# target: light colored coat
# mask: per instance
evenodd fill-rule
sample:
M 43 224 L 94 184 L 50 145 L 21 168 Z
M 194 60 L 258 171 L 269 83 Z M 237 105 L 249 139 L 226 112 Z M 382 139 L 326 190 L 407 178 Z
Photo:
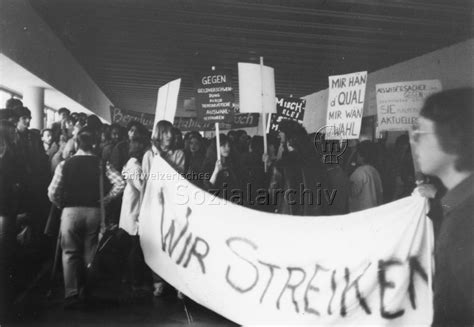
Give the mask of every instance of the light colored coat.
M 122 175 L 126 182 L 126 184 L 123 195 L 121 211 L 120 216 L 119 227 L 125 230 L 128 234 L 133 236 L 138 234 L 139 223 L 138 220 L 140 209 L 140 195 L 144 182 L 144 178 L 140 162 L 135 158 L 130 158 L 122 170 Z
M 350 212 L 353 212 L 368 209 L 382 204 L 383 200 L 383 192 L 381 179 L 377 170 L 373 167 L 369 165 L 364 165 L 357 168 L 350 177 L 351 187 L 349 202 L 349 206 Z

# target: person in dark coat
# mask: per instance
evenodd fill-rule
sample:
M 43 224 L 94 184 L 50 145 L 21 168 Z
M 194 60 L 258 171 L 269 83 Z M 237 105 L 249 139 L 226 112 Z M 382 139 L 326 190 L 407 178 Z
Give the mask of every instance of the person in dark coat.
M 123 167 L 129 159 L 129 142 L 136 138 L 140 138 L 148 136 L 148 132 L 144 126 L 144 125 L 136 121 L 133 121 L 128 124 L 127 128 L 128 138 L 125 140 L 116 144 L 116 145 L 112 151 L 110 158 L 110 162 L 117 171 L 122 171 Z
M 238 204 L 242 204 L 245 198 L 241 172 L 239 168 L 239 163 L 232 152 L 230 140 L 226 135 L 220 134 L 220 149 L 221 160 L 217 159 L 216 140 L 214 140 L 207 150 L 206 157 L 204 161 L 202 171 L 210 176 L 209 180 L 203 180 L 204 188 L 213 194 L 215 194 L 220 197 Z
M 22 183 L 25 187 L 25 192 L 24 200 L 20 205 L 22 211 L 30 218 L 30 222 L 35 232 L 40 233 L 46 222 L 50 205 L 46 194 L 48 183 L 51 177 L 47 155 L 44 150 L 43 144 L 39 130 L 29 129 L 31 118 L 31 113 L 29 109 L 25 107 L 15 109 L 18 118 L 17 129 L 16 147 L 18 151 L 19 161 L 19 167 L 22 171 L 21 176 L 23 180 Z
M 324 196 L 324 192 L 317 191 L 328 187 L 324 176 L 325 170 L 317 156 L 315 148 L 311 142 L 305 129 L 298 123 L 293 121 L 285 120 L 280 123 L 280 129 L 281 139 L 285 141 L 282 145 L 284 148 L 282 157 L 275 164 L 271 173 L 269 189 L 271 198 L 271 202 L 276 204 L 276 212 L 283 214 L 306 216 L 311 215 L 324 215 L 327 211 L 327 200 Z
M 433 326 L 474 326 L 474 159 L 474 88 L 465 88 L 444 91 L 431 95 L 426 100 L 412 134 L 415 155 L 422 173 L 429 175 L 437 176 L 442 182 L 447 191 L 441 200 L 443 211 L 443 215 L 435 243 L 435 273 L 433 281 L 434 295 L 434 311 Z
M 185 140 L 186 145 L 184 150 L 185 156 L 185 177 L 197 186 L 202 186 L 202 182 L 201 169 L 205 156 L 205 151 L 203 143 L 202 136 L 197 132 L 192 132 L 187 134 Z
M 266 186 L 268 182 L 264 170 L 264 163 L 262 159 L 264 151 L 263 136 L 253 136 L 250 142 L 248 151 L 241 155 L 240 163 L 242 168 L 243 180 L 247 195 L 245 205 L 251 208 L 259 210 L 265 210 L 268 205 L 265 201 L 261 201 L 261 199 L 268 199 Z
M 59 144 L 60 138 L 61 135 L 63 130 L 66 129 L 66 123 L 69 118 L 70 114 L 70 110 L 64 107 L 63 107 L 58 110 L 58 113 L 60 117 L 60 121 L 54 122 L 51 126 L 52 134 L 53 138 L 53 142 Z
M 11 122 L 7 120 L 0 120 L 0 291 L 0 322 L 8 322 L 13 316 L 12 308 L 13 298 L 13 286 L 15 246 L 16 237 L 15 230 L 15 219 L 18 212 L 18 205 L 20 197 L 20 172 L 18 169 L 18 158 L 14 147 L 15 129 L 15 125 Z

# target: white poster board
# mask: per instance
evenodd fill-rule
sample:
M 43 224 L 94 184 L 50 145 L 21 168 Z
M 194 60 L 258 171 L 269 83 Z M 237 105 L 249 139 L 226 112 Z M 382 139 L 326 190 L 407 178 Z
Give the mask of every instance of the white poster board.
M 239 99 L 240 113 L 249 113 L 253 112 L 262 113 L 276 113 L 276 104 L 275 85 L 274 70 L 272 67 L 262 66 L 258 64 L 246 63 L 238 63 Z
M 154 124 L 156 127 L 156 123 L 161 120 L 165 120 L 169 121 L 173 123 L 177 107 L 178 97 L 179 92 L 180 88 L 181 79 L 176 79 L 159 88 L 157 98 L 157 103 L 155 113 L 155 119 Z
M 326 139 L 330 140 L 353 139 L 358 139 L 360 134 L 367 79 L 367 71 L 334 76 L 329 76 L 329 85 L 328 106 L 326 122 Z
M 425 99 L 432 94 L 441 91 L 442 88 L 440 80 L 423 80 L 419 81 L 415 81 L 391 83 L 377 84 L 376 89 L 377 112 L 378 122 L 378 131 L 405 131 L 410 130 L 413 125 L 416 124 L 418 115 Z

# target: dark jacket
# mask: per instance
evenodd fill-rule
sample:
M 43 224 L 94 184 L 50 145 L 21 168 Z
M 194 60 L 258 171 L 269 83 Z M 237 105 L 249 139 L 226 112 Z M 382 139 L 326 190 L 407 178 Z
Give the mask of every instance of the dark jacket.
M 276 203 L 277 212 L 283 214 L 306 216 L 324 215 L 327 210 L 327 203 L 321 191 L 317 191 L 328 187 L 324 176 L 323 167 L 315 162 L 307 162 L 297 153 L 294 151 L 285 154 L 275 165 L 271 174 L 269 189 L 272 203 Z
M 446 193 L 442 200 L 443 212 L 443 218 L 435 246 L 434 302 L 434 319 L 433 324 L 437 326 L 456 326 L 460 325 L 473 326 L 474 322 L 474 174 Z
M 250 208 L 265 211 L 269 205 L 268 201 L 262 201 L 262 199 L 268 199 L 268 195 L 268 191 L 266 187 L 268 183 L 264 169 L 264 165 L 262 161 L 262 156 L 253 152 L 248 152 L 241 155 L 240 164 L 242 168 L 242 180 L 247 193 L 246 201 L 243 204 Z M 263 196 L 261 192 L 265 192 Z
M 116 144 L 111 153 L 110 158 L 110 162 L 115 169 L 120 172 L 121 172 L 124 165 L 125 165 L 129 158 L 129 142 L 127 139 Z
M 233 160 L 228 160 L 227 163 L 223 163 L 223 169 L 217 174 L 216 184 L 211 184 L 209 180 L 205 179 L 203 182 L 204 188 L 209 192 L 216 195 L 221 198 L 231 201 L 238 204 L 242 204 L 246 196 L 242 181 L 242 175 L 238 166 Z M 208 174 L 211 178 L 216 163 L 206 162 L 203 167 L 203 172 Z

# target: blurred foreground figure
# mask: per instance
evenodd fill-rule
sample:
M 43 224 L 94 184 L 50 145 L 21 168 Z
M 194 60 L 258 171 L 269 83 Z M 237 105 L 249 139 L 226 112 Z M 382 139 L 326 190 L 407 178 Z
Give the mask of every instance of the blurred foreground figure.
M 447 189 L 447 193 L 442 199 L 443 217 L 435 247 L 434 309 L 434 322 L 435 326 L 474 325 L 474 178 L 473 174 L 474 166 L 474 119 L 473 115 L 474 107 L 474 89 L 467 88 L 444 91 L 430 96 L 426 101 L 420 113 L 418 124 L 412 131 L 416 157 L 419 163 L 421 171 L 425 174 L 439 177 Z

